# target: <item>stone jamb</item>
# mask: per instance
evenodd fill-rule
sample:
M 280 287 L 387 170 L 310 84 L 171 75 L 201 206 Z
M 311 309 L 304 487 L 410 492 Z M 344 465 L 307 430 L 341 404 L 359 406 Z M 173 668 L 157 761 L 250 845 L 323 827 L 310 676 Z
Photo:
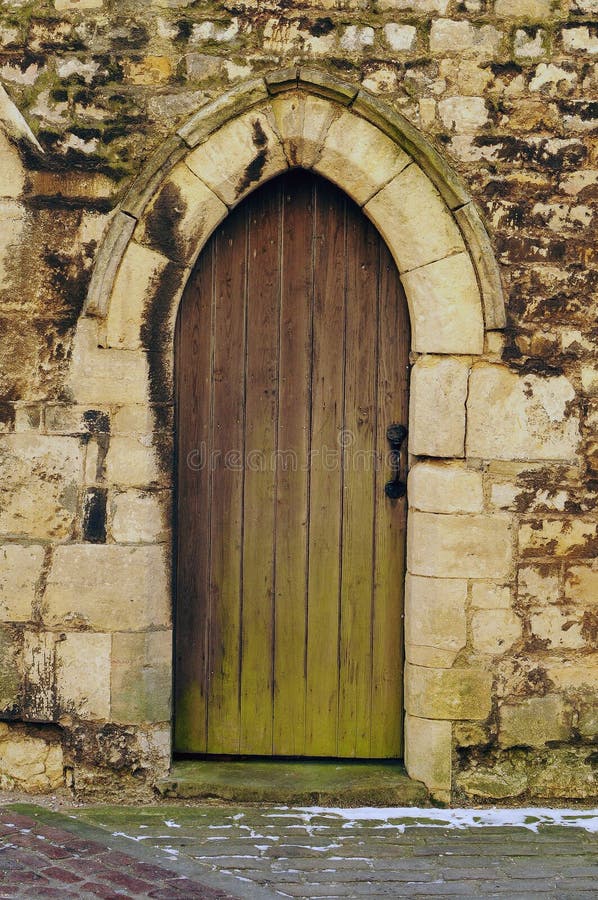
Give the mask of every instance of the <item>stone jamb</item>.
M 357 201 L 383 234 L 399 266 L 411 312 L 416 356 L 409 423 L 411 454 L 451 465 L 458 480 L 466 453 L 466 406 L 471 369 L 484 350 L 484 332 L 505 326 L 504 304 L 498 270 L 487 233 L 468 193 L 434 148 L 402 116 L 362 90 L 317 71 L 302 68 L 285 70 L 244 84 L 199 110 L 152 158 L 118 209 L 100 248 L 84 311 L 76 335 L 69 383 L 76 403 L 146 404 L 148 409 L 172 403 L 172 336 L 179 301 L 192 266 L 211 233 L 237 202 L 271 177 L 297 164 L 328 176 Z M 448 801 L 451 791 L 452 721 L 485 719 L 490 710 L 491 675 L 479 667 L 460 664 L 456 653 L 461 637 L 439 636 L 436 647 L 406 645 L 406 762 L 409 773 L 425 782 L 436 797 Z M 430 600 L 428 631 L 434 631 L 440 593 L 447 587 L 467 604 L 467 579 L 509 580 L 511 561 L 510 522 L 506 515 L 459 507 L 459 499 L 439 500 L 438 510 L 409 510 L 408 575 Z M 422 196 L 429 205 L 428 233 L 441 221 L 443 230 L 431 259 L 416 227 Z M 349 134 L 343 150 L 329 138 L 331 124 L 342 115 L 361 141 L 354 145 Z M 179 198 L 168 234 L 156 239 L 155 219 L 170 213 L 163 201 L 169 192 Z M 149 447 L 146 452 L 157 460 L 134 485 L 137 490 L 160 479 L 159 450 Z M 420 550 L 431 542 L 440 549 L 430 570 Z M 119 491 L 130 484 L 126 471 L 117 478 Z M 108 481 L 115 464 L 108 456 Z M 247 185 L 246 173 L 260 171 Z M 410 216 L 398 201 L 406 197 Z M 451 484 L 451 469 L 441 473 Z M 495 558 L 498 534 L 501 558 Z

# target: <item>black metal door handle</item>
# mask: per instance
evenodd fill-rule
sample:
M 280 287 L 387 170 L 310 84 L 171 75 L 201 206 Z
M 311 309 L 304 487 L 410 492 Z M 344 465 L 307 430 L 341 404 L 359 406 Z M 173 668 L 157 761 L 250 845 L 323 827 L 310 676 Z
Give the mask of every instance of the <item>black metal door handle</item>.
M 401 479 L 400 467 L 401 455 L 401 449 L 408 432 L 406 426 L 396 423 L 387 427 L 386 436 L 390 446 L 391 456 L 391 464 L 394 471 L 394 477 L 385 484 L 385 493 L 388 498 L 395 500 L 404 496 L 406 492 L 406 485 Z

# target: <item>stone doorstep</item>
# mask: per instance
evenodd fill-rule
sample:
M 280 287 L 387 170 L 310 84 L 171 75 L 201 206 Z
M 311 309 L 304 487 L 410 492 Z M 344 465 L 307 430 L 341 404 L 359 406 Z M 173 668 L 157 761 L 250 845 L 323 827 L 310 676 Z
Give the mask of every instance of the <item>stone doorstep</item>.
M 174 761 L 169 776 L 156 783 L 155 787 L 162 797 L 185 799 L 210 799 L 239 802 L 259 802 L 288 805 L 377 806 L 431 806 L 430 796 L 424 784 L 408 777 L 402 763 L 396 761 L 354 762 L 307 760 L 214 760 L 189 759 Z
M 177 856 L 176 860 L 163 855 L 158 857 L 155 845 L 148 846 L 134 839 L 129 838 L 121 832 L 115 834 L 109 829 L 81 821 L 76 815 L 79 811 L 75 808 L 68 814 L 59 813 L 30 803 L 11 803 L 0 805 L 0 810 L 5 810 L 29 817 L 41 825 L 57 828 L 73 834 L 76 838 L 101 844 L 107 849 L 122 853 L 129 857 L 181 876 L 185 876 L 194 882 L 198 882 L 215 891 L 222 891 L 239 900 L 273 900 L 281 896 L 267 887 L 253 883 L 246 884 L 233 875 L 211 871 L 192 860 Z

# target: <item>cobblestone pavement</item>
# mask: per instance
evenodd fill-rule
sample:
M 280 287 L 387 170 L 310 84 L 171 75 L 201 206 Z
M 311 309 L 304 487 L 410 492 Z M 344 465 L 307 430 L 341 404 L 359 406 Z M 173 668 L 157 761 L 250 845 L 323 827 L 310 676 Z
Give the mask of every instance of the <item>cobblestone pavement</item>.
M 91 897 L 222 898 L 232 896 L 247 898 L 433 897 L 528 898 L 588 898 L 598 896 L 597 811 L 538 811 L 350 810 L 346 811 L 217 806 L 88 807 L 69 810 L 60 815 L 35 807 L 21 805 L 0 809 L 0 897 Z

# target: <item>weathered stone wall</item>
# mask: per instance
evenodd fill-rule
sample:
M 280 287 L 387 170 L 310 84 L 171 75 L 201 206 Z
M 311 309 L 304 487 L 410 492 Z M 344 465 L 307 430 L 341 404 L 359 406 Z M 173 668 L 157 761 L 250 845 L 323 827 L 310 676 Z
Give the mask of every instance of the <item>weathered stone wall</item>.
M 598 656 L 597 494 L 598 490 L 598 406 L 596 277 L 592 201 L 596 192 L 595 97 L 598 38 L 591 20 L 594 0 L 398 0 L 286 3 L 136 2 L 4 0 L 0 7 L 0 81 L 26 120 L 19 124 L 9 101 L 0 100 L 6 133 L 0 132 L 0 480 L 0 707 L 0 785 L 53 790 L 63 777 L 80 792 L 110 792 L 118 772 L 120 787 L 150 784 L 169 762 L 171 651 L 170 614 L 171 358 L 160 331 L 163 319 L 148 322 L 141 343 L 135 318 L 115 320 L 112 337 L 81 313 L 99 244 L 121 198 L 152 152 L 202 105 L 236 84 L 283 67 L 307 63 L 380 96 L 421 130 L 459 173 L 486 221 L 501 269 L 509 316 L 505 332 L 488 331 L 482 356 L 449 351 L 413 355 L 411 431 L 410 522 L 406 608 L 407 679 L 406 706 L 410 771 L 443 797 L 457 800 L 553 798 L 584 799 L 595 795 Z M 122 295 L 134 294 L 142 265 L 120 275 Z M 143 248 L 146 281 L 162 258 Z M 148 405 L 147 371 L 153 378 Z

